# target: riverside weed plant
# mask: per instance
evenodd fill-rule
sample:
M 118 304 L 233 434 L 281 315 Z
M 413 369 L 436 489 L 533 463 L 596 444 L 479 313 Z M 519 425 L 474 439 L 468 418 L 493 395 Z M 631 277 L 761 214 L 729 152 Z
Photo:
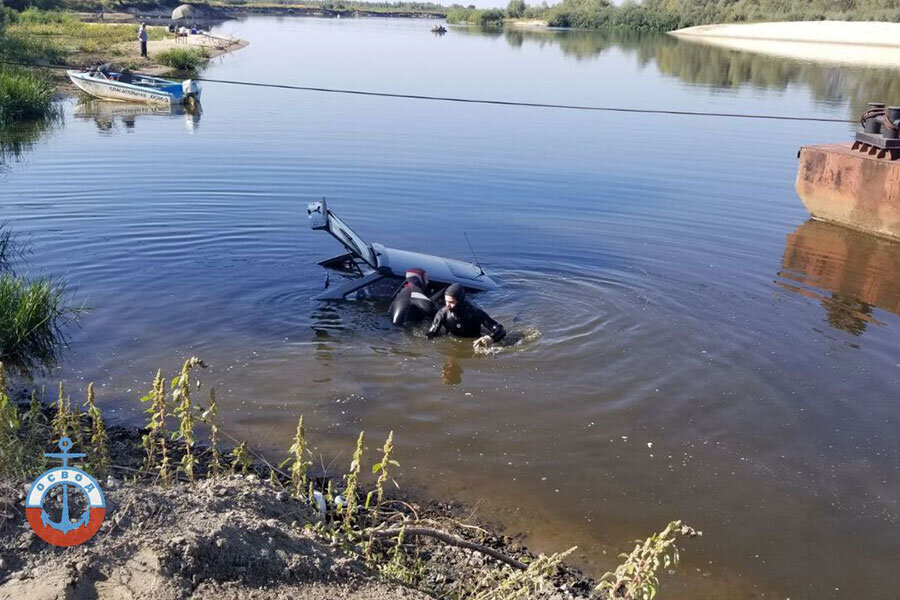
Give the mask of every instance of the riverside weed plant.
M 555 553 L 549 556 L 541 555 L 531 562 L 525 570 L 514 572 L 498 584 L 486 581 L 481 582 L 472 595 L 474 600 L 527 600 L 538 592 L 545 591 L 551 588 L 550 580 L 563 560 L 578 547 L 573 547 L 561 553 Z
M 636 545 L 630 554 L 620 554 L 626 560 L 613 571 L 605 573 L 595 591 L 609 598 L 624 598 L 628 600 L 649 600 L 655 596 L 659 588 L 658 572 L 660 568 L 668 568 L 679 563 L 679 552 L 675 543 L 678 536 L 693 537 L 703 534 L 679 521 L 673 521 L 662 531 L 649 537 L 645 540 L 636 540 Z
M 7 393 L 6 388 L 5 376 L 2 363 L 0 363 L 0 477 L 9 478 L 16 478 L 21 475 L 22 465 L 21 446 L 19 442 L 19 431 L 21 423 L 16 406 Z
M 94 473 L 101 481 L 105 481 L 109 468 L 108 436 L 101 411 L 95 404 L 94 383 L 88 383 L 86 406 L 91 425 L 91 434 L 89 450 L 89 461 Z
M 289 450 L 289 457 L 279 465 L 282 468 L 290 462 L 290 481 L 292 492 L 295 497 L 300 498 L 305 490 L 307 481 L 307 475 L 308 469 L 311 463 L 306 461 L 305 456 L 308 452 L 303 421 L 303 415 L 300 415 L 292 445 Z M 309 499 L 312 500 L 311 494 Z
M 57 439 L 68 436 L 69 419 L 65 397 L 64 384 L 60 381 L 58 388 L 57 409 L 56 414 L 52 422 L 52 426 L 53 432 Z
M 173 392 L 173 401 L 175 405 L 174 414 L 179 420 L 179 429 L 171 435 L 173 440 L 182 440 L 184 448 L 184 453 L 181 460 L 180 468 L 186 475 L 190 483 L 194 481 L 194 470 L 197 460 L 193 450 L 195 442 L 194 430 L 195 420 L 194 409 L 190 395 L 190 373 L 193 368 L 198 367 L 205 368 L 205 364 L 199 359 L 194 356 L 185 361 L 180 374 L 174 378 L 171 385 Z
M 356 448 L 350 466 L 350 471 L 347 476 L 345 493 L 346 509 L 344 521 L 346 527 L 350 527 L 357 507 L 356 494 L 356 489 L 358 484 L 362 458 L 365 432 L 361 431 L 358 438 Z
M 166 425 L 167 409 L 166 394 L 161 370 L 158 370 L 153 382 L 152 391 L 139 400 L 150 405 L 145 412 L 149 415 L 146 428 L 147 432 L 143 434 L 141 444 L 145 450 L 144 474 L 158 469 L 159 481 L 165 486 L 170 482 L 170 462 L 167 444 L 167 430 Z
M 47 427 L 46 418 L 43 413 L 42 404 L 38 399 L 36 390 L 32 390 L 28 409 L 24 420 L 27 425 L 24 443 L 24 460 L 27 474 L 43 472 L 46 468 L 47 459 L 43 456 L 44 448 L 44 440 L 47 436 Z
M 389 435 L 383 447 L 383 456 L 381 462 L 374 464 L 372 468 L 373 473 L 380 473 L 376 483 L 376 491 L 377 497 L 374 509 L 374 518 L 377 519 L 379 508 L 383 502 L 384 494 L 384 486 L 388 479 L 388 469 L 389 465 L 399 466 L 399 462 L 392 459 L 393 449 L 393 431 L 390 431 Z M 368 507 L 368 499 L 367 501 L 367 509 Z
M 203 412 L 200 417 L 203 422 L 207 423 L 210 429 L 210 444 L 211 458 L 208 470 L 208 475 L 214 479 L 218 477 L 221 466 L 220 459 L 220 454 L 218 438 L 218 427 L 216 419 L 218 410 L 216 397 L 215 388 L 210 388 L 210 404 L 206 411 Z
M 233 450 L 232 453 L 233 460 L 231 466 L 232 475 L 236 473 L 240 470 L 240 473 L 245 476 L 249 474 L 249 471 L 252 466 L 252 462 L 249 456 L 249 453 L 246 441 L 239 443 Z

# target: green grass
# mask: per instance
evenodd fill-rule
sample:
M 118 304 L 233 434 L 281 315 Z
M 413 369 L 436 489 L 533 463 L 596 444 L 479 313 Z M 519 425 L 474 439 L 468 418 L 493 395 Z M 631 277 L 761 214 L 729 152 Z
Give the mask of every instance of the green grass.
M 77 20 L 72 14 L 58 11 L 43 11 L 31 8 L 20 13 L 14 22 L 8 26 L 6 34 L 0 37 L 0 58 L 30 64 L 61 64 L 86 58 L 78 54 L 104 58 L 122 54 L 119 44 L 131 42 L 137 45 L 137 25 L 126 24 L 85 23 Z M 164 40 L 168 34 L 163 27 L 149 27 L 150 40 Z
M 208 55 L 204 49 L 191 48 L 189 49 L 178 48 L 165 51 L 158 54 L 154 57 L 154 60 L 166 66 L 171 67 L 180 71 L 191 71 L 196 69 L 207 59 Z
M 54 109 L 52 101 L 53 87 L 42 75 L 34 72 L 12 67 L 0 66 L 0 129 L 6 128 L 23 121 L 38 119 L 52 116 Z
M 29 279 L 5 272 L 0 275 L 0 349 L 0 361 L 26 373 L 40 364 L 49 364 L 55 360 L 61 342 L 64 338 L 62 328 L 77 315 L 78 311 L 68 307 L 65 301 L 65 286 L 48 278 Z
M 46 11 L 31 7 L 18 14 L 17 23 L 38 24 L 56 24 L 77 22 L 75 18 L 72 14 L 60 11 Z

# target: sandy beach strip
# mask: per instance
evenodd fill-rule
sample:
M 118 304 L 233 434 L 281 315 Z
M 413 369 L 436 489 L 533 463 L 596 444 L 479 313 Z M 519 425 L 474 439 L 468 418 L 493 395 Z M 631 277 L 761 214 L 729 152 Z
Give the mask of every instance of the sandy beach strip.
M 810 21 L 806 22 L 774 22 L 768 23 L 704 25 L 677 30 L 669 33 L 681 39 L 699 42 L 720 47 L 780 56 L 808 61 L 866 66 L 900 68 L 900 23 L 871 22 Z

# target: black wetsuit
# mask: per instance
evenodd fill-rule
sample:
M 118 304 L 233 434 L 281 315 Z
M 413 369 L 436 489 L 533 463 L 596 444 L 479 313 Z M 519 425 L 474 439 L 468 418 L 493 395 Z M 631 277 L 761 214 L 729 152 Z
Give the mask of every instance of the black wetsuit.
M 456 309 L 451 311 L 447 306 L 442 307 L 435 315 L 433 322 L 427 333 L 428 338 L 440 335 L 442 328 L 454 336 L 463 337 L 481 337 L 483 327 L 488 330 L 493 341 L 498 343 L 506 334 L 503 326 L 490 317 L 484 310 L 466 300 L 464 289 L 456 283 L 448 288 L 445 294 L 457 298 Z

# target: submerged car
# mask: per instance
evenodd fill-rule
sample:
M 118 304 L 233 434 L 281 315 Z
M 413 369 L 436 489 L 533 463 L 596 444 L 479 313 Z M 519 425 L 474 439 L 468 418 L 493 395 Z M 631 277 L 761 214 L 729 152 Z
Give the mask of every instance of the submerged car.
M 340 300 L 385 281 L 395 281 L 398 289 L 406 277 L 408 271 L 421 270 L 425 271 L 432 287 L 441 289 L 457 282 L 470 291 L 494 290 L 498 286 L 478 265 L 463 261 L 388 247 L 379 243 L 368 243 L 327 207 L 326 200 L 308 203 L 308 216 L 311 229 L 327 231 L 343 245 L 348 252 L 319 262 L 320 266 L 340 272 L 351 279 L 331 288 L 326 284 L 326 290 L 315 298 L 322 300 Z

